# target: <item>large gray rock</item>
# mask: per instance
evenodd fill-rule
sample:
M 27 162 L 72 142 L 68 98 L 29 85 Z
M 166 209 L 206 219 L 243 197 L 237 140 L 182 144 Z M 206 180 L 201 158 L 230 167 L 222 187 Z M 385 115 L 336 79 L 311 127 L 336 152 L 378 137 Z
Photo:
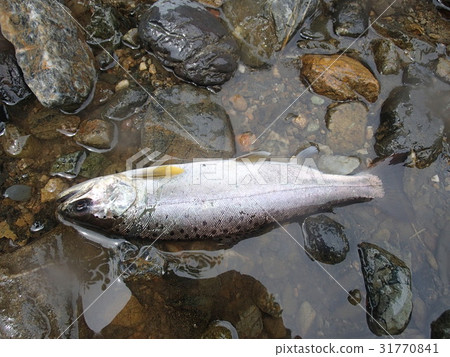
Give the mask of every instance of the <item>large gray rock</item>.
M 237 68 L 238 53 L 236 43 L 224 25 L 202 5 L 190 0 L 161 0 L 156 3 L 141 16 L 139 27 L 139 35 L 146 48 L 150 49 L 165 65 L 172 68 L 177 75 L 186 80 L 205 86 L 222 84 L 231 78 Z
M 75 111 L 88 99 L 95 83 L 95 71 L 92 53 L 88 45 L 84 42 L 78 29 L 67 8 L 58 1 L 46 0 L 5 0 L 0 2 L 0 22 L 2 34 L 15 46 L 17 61 L 23 72 L 25 81 L 41 103 L 47 107 L 55 107 L 68 111 Z
M 151 101 L 145 117 L 142 134 L 142 146 L 161 153 L 181 158 L 188 159 L 206 157 L 231 157 L 235 154 L 234 137 L 227 113 L 221 106 L 211 101 L 210 92 L 204 89 L 197 88 L 187 85 L 175 86 L 169 89 L 161 91 L 155 95 L 158 103 Z
M 411 281 L 411 272 L 404 262 L 389 252 L 373 244 L 364 242 L 358 245 L 362 271 L 367 293 L 366 309 L 367 307 L 367 322 L 371 331 L 377 335 L 396 335 L 401 333 L 407 326 L 410 320 L 413 306 L 412 300 Z

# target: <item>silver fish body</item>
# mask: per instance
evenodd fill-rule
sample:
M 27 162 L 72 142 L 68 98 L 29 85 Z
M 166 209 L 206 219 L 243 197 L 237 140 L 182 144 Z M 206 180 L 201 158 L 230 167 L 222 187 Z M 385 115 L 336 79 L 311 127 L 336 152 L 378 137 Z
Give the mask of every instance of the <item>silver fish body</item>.
M 212 160 L 178 165 L 136 170 L 92 179 L 72 187 L 61 194 L 58 213 L 62 219 L 115 237 L 130 238 L 187 240 L 233 238 L 261 230 L 271 224 L 285 222 L 301 216 L 329 209 L 335 206 L 370 200 L 384 196 L 384 188 L 378 176 L 367 173 L 351 176 L 323 174 L 310 166 L 264 160 L 231 160 Z

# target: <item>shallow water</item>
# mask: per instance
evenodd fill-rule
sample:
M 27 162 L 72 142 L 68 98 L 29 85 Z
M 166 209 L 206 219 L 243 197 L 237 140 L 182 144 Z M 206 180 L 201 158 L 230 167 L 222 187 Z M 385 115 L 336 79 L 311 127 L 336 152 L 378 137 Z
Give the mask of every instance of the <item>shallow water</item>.
M 246 291 L 245 286 L 264 286 L 281 308 L 282 325 L 290 331 L 287 336 L 309 338 L 375 338 L 366 323 L 365 291 L 357 249 L 361 241 L 374 243 L 396 255 L 411 269 L 414 307 L 410 323 L 400 338 L 427 338 L 430 334 L 430 323 L 450 306 L 449 291 L 450 267 L 447 260 L 450 252 L 449 232 L 449 179 L 448 156 L 442 155 L 426 169 L 405 168 L 403 188 L 415 213 L 413 220 L 399 220 L 383 210 L 382 204 L 363 203 L 335 209 L 329 216 L 344 226 L 350 245 L 350 252 L 342 263 L 335 265 L 321 264 L 310 259 L 303 250 L 303 237 L 299 223 L 291 223 L 258 236 L 246 239 L 231 247 L 223 247 L 214 242 L 156 242 L 131 268 L 120 261 L 135 256 L 136 250 L 125 253 L 90 242 L 72 228 L 56 223 L 53 203 L 47 204 L 39 213 L 39 219 L 47 224 L 45 232 L 31 235 L 28 244 L 43 236 L 49 248 L 59 239 L 65 247 L 69 239 L 76 248 L 63 250 L 58 257 L 46 257 L 39 265 L 54 260 L 72 262 L 80 272 L 79 280 L 73 289 L 73 296 L 78 297 L 78 310 L 66 324 L 77 331 L 70 335 L 60 331 L 65 337 L 200 337 L 210 321 L 231 319 L 233 314 L 242 316 L 259 300 Z M 300 52 L 295 43 L 302 38 L 299 33 L 282 51 L 275 54 L 271 68 L 255 70 L 243 66 L 215 97 L 229 113 L 235 135 L 251 131 L 258 139 L 250 149 L 269 151 L 274 156 L 291 157 L 309 142 L 325 145 L 327 129 L 324 118 L 330 99 L 311 93 L 300 79 L 298 57 Z M 77 147 L 74 143 L 61 143 L 55 140 L 40 142 L 42 153 L 49 153 L 40 169 L 36 167 L 32 177 L 20 177 L 20 170 L 3 171 L 20 163 L 18 159 L 8 159 L 2 153 L 2 174 L 10 174 L 6 182 L 33 184 L 34 194 L 42 188 L 41 175 L 48 175 L 48 165 L 61 153 Z M 369 41 L 379 36 L 372 29 L 367 36 L 355 42 L 351 48 L 358 50 L 368 66 L 381 82 L 381 93 L 376 103 L 369 105 L 368 125 L 376 129 L 381 105 L 392 89 L 401 84 L 401 75 L 382 76 L 378 74 L 369 49 Z M 118 147 L 104 155 L 119 167 L 123 167 L 125 160 L 136 152 L 135 133 L 131 130 L 119 142 Z M 32 211 L 36 205 L 3 200 L 1 204 L 17 211 L 2 210 L 0 221 L 15 221 L 24 210 Z M 264 314 L 265 334 L 253 336 L 255 327 L 250 323 L 238 327 L 250 337 L 268 337 L 269 326 L 280 333 L 280 321 Z M 367 160 L 377 157 L 373 151 L 374 137 L 368 137 L 358 156 L 362 163 L 358 170 L 365 170 Z M 289 113 L 301 114 L 308 119 L 305 130 L 292 130 L 292 124 L 284 120 Z M 236 94 L 243 96 L 251 110 L 244 113 L 235 110 L 228 98 Z M 363 294 L 362 305 L 354 306 L 347 301 L 347 292 L 358 288 Z M 89 107 L 79 114 L 84 120 L 97 112 Z M 20 109 L 12 109 L 12 123 L 21 121 Z M 340 38 L 340 48 L 348 47 L 354 40 Z M 242 284 L 242 297 L 234 289 Z M 269 301 L 269 297 L 262 293 L 259 298 Z M 330 27 L 330 21 L 325 19 L 322 25 Z M 25 226 L 36 222 L 36 217 L 30 222 L 26 221 Z M 6 189 L 2 178 L 2 193 Z M 74 181 L 63 179 L 70 185 Z

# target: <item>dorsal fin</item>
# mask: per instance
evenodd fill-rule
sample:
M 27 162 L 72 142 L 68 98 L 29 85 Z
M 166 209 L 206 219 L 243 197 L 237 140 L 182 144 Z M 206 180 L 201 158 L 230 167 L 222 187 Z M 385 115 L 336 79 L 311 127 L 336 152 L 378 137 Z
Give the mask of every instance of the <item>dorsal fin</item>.
M 133 170 L 128 172 L 129 178 L 169 178 L 183 173 L 184 169 L 180 167 L 173 165 L 161 165 L 163 166 L 158 166 L 139 169 Z

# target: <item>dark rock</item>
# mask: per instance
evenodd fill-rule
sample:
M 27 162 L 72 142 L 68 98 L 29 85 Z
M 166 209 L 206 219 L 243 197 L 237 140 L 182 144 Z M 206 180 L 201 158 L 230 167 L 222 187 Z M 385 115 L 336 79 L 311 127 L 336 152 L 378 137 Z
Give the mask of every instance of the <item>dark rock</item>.
M 353 305 L 356 305 L 360 303 L 362 298 L 361 295 L 361 293 L 359 289 L 354 289 L 350 291 L 347 298 L 349 302 Z
M 129 87 L 119 91 L 110 99 L 109 99 L 103 112 L 103 116 L 109 119 L 118 120 L 123 120 L 128 118 L 137 112 L 146 102 L 148 98 L 148 94 L 142 89 Z
M 339 0 L 334 13 L 334 23 L 333 25 L 335 33 L 340 36 L 358 37 L 364 33 L 368 27 L 369 23 L 369 0 Z
M 302 224 L 302 229 L 304 237 L 304 247 L 308 255 L 312 260 L 316 260 L 328 264 L 336 264 L 341 262 L 345 259 L 346 255 L 349 250 L 349 244 L 344 232 L 344 227 L 328 217 L 324 215 L 307 217 Z
M 417 63 L 411 63 L 404 69 L 402 80 L 404 84 L 415 85 L 421 85 L 419 84 L 429 85 L 432 81 L 433 75 L 430 69 L 424 66 Z
M 90 23 L 86 28 L 86 29 L 90 35 L 87 39 L 87 43 L 94 46 L 101 46 L 108 50 L 113 50 L 119 46 L 122 38 L 122 34 L 119 30 L 120 22 L 117 18 L 121 16 L 114 8 L 94 3 L 92 6 L 92 14 Z
M 353 102 L 341 103 L 333 103 L 328 107 L 326 117 L 326 124 L 328 129 L 326 141 L 327 144 L 334 152 L 339 153 L 353 154 L 358 150 L 362 148 L 365 141 L 368 110 L 365 104 L 357 101 L 351 101 Z
M 157 2 L 141 16 L 139 27 L 139 35 L 145 46 L 149 49 L 167 66 L 172 68 L 177 75 L 186 80 L 197 84 L 206 86 L 222 84 L 231 78 L 237 68 L 237 46 L 231 35 L 218 19 L 201 5 L 195 2 L 187 0 L 163 0 Z
M 31 195 L 32 188 L 30 186 L 24 185 L 14 185 L 9 187 L 5 190 L 4 197 L 7 197 L 15 201 L 26 201 L 30 199 Z
M 113 148 L 116 143 L 116 134 L 116 130 L 114 124 L 108 121 L 100 119 L 91 119 L 82 122 L 79 130 L 76 136 L 77 143 L 82 145 L 89 149 L 109 150 Z
M 75 178 L 79 174 L 82 164 L 86 157 L 86 153 L 83 151 L 78 151 L 66 155 L 60 156 L 54 163 L 51 168 L 50 173 L 53 176 L 59 176 L 67 178 Z
M 305 21 L 309 17 L 316 11 L 319 2 L 316 0 L 280 0 L 276 1 L 258 0 L 229 0 L 224 3 L 223 8 L 223 12 L 230 30 L 238 42 L 241 50 L 241 57 L 245 64 L 254 67 L 258 67 L 270 63 L 270 58 L 274 52 L 281 49 L 295 33 L 295 32 Z
M 98 177 L 101 173 L 111 162 L 105 158 L 102 154 L 94 152 L 89 152 L 81 167 L 79 175 L 86 178 L 93 178 Z
M 389 252 L 373 244 L 364 242 L 358 245 L 362 271 L 367 295 L 366 308 L 368 313 L 366 317 L 368 325 L 371 331 L 378 336 L 387 334 L 394 335 L 400 334 L 407 326 L 410 320 L 412 309 L 411 272 L 404 262 Z
M 301 58 L 302 62 L 301 75 L 311 84 L 313 89 L 316 93 L 324 95 L 332 99 L 341 101 L 358 98 L 358 94 L 364 97 L 370 102 L 376 102 L 380 91 L 380 86 L 378 81 L 369 70 L 358 61 L 350 57 L 343 55 L 306 55 Z
M 238 334 L 236 330 L 232 324 L 226 321 L 214 321 L 202 335 L 201 338 L 206 339 L 227 339 L 238 338 Z
M 68 14 L 69 10 L 60 3 L 52 0 L 27 0 L 23 1 L 5 0 L 0 3 L 0 21 L 2 33 L 15 46 L 17 62 L 22 69 L 25 81 L 41 103 L 47 107 L 56 107 L 68 111 L 76 111 L 86 101 L 91 93 L 95 83 L 95 71 L 92 53 L 90 49 L 83 39 L 73 20 Z
M 180 85 L 157 93 L 156 98 L 158 103 L 151 101 L 144 120 L 141 145 L 148 148 L 152 151 L 158 151 L 164 154 L 187 159 L 206 157 L 232 157 L 235 151 L 234 144 L 234 138 L 227 113 L 221 106 L 211 101 L 211 95 L 209 91 L 187 85 Z M 163 109 L 168 107 L 168 112 Z
M 450 310 L 446 310 L 435 320 L 431 323 L 431 336 L 429 336 L 433 339 L 449 339 L 450 337 Z
M 22 72 L 16 61 L 14 54 L 6 52 L 0 52 L 0 101 L 9 105 L 13 105 L 28 97 L 31 93 L 23 78 Z
M 73 115 L 66 115 L 62 114 L 58 111 L 50 109 L 43 109 L 36 113 L 30 113 L 27 119 L 27 124 L 31 133 L 37 138 L 46 140 L 60 137 L 63 135 L 73 136 L 78 129 L 80 122 L 80 117 Z
M 380 124 L 376 132 L 375 152 L 381 157 L 386 157 L 396 153 L 414 152 L 415 156 L 415 165 L 419 168 L 427 167 L 434 161 L 442 150 L 442 142 L 444 127 L 443 120 L 449 104 L 449 94 L 428 92 L 426 89 L 417 89 L 409 87 L 398 87 L 391 92 L 388 98 L 383 104 L 380 116 Z
M 378 70 L 381 74 L 387 75 L 392 74 L 398 74 L 400 67 L 400 58 L 396 48 L 394 44 L 390 40 L 384 39 L 376 39 L 371 42 L 372 52 L 373 50 L 375 62 Z

